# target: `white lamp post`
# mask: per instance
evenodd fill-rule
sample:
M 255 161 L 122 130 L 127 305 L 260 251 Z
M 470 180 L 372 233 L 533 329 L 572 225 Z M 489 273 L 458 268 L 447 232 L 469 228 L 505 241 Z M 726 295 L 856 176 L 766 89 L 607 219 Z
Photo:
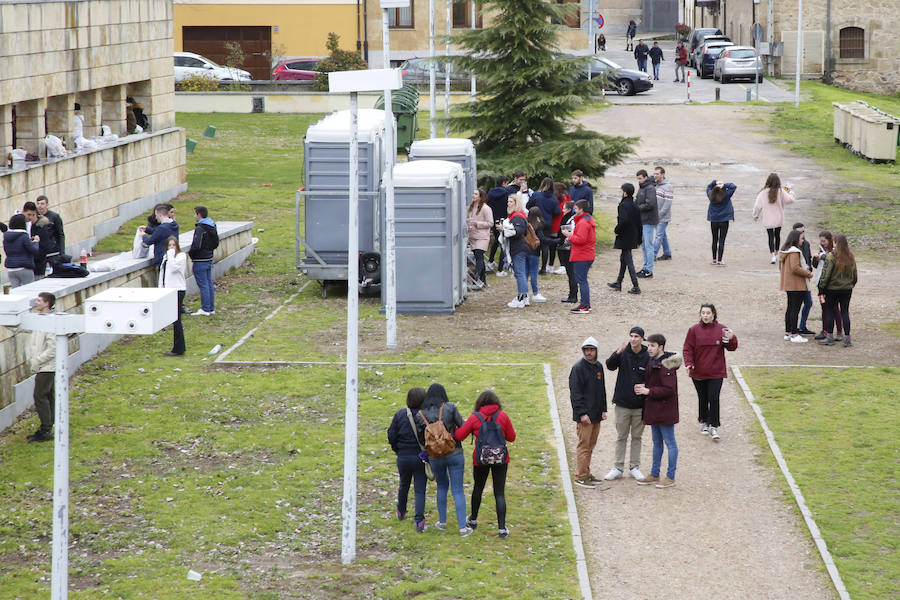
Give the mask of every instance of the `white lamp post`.
M 359 244 L 358 240 L 359 220 L 358 92 L 401 88 L 402 78 L 399 69 L 373 69 L 329 73 L 329 92 L 334 93 L 350 93 L 351 105 L 350 122 L 351 132 L 349 163 L 349 197 L 347 322 L 345 396 L 345 436 L 342 514 L 342 544 L 341 559 L 343 564 L 350 564 L 356 559 L 356 490 L 357 468 L 358 406 L 358 264 Z

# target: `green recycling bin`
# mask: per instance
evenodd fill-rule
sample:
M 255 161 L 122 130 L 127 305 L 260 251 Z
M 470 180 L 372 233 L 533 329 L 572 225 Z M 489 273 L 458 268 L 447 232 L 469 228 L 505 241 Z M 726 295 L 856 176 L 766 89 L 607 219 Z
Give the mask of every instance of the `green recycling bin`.
M 396 146 L 398 150 L 403 150 L 407 152 L 414 141 L 418 125 L 417 120 L 419 93 L 415 86 L 410 84 L 405 84 L 400 89 L 392 91 L 392 110 L 397 123 L 397 135 Z M 384 98 L 382 94 L 378 99 L 375 105 L 376 109 L 384 109 Z

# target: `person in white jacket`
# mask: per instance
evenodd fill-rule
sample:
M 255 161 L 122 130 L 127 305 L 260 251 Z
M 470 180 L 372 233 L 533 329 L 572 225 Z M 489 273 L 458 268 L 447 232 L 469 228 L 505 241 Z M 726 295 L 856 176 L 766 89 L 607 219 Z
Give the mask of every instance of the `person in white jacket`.
M 31 331 L 27 333 L 26 355 L 30 371 L 35 374 L 35 381 L 33 397 L 36 411 L 40 421 L 40 426 L 38 430 L 27 437 L 28 441 L 41 442 L 53 440 L 53 427 L 55 419 L 55 373 L 56 351 L 56 337 L 53 333 L 42 331 Z M 56 299 L 53 294 L 46 292 L 40 292 L 35 302 L 34 311 L 41 314 L 48 314 L 52 312 Z
M 171 236 L 166 243 L 167 251 L 160 264 L 158 287 L 178 290 L 177 295 L 177 319 L 174 324 L 174 338 L 172 350 L 164 354 L 168 356 L 183 356 L 186 350 L 183 326 L 181 318 L 183 303 L 186 291 L 186 282 L 185 278 L 186 268 L 186 254 L 181 251 L 177 237 Z

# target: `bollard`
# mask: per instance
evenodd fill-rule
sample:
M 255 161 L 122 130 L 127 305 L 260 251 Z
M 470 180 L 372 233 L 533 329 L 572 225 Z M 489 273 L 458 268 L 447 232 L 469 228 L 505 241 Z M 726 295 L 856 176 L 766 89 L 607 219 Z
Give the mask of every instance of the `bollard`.
M 751 101 L 751 91 L 752 90 L 748 89 L 746 91 L 746 100 L 747 102 Z
M 715 89 L 715 101 L 719 101 L 720 100 L 720 96 L 721 88 L 717 87 Z
M 690 93 L 691 81 L 691 71 L 687 69 L 687 83 L 686 87 L 687 97 L 687 102 L 690 103 L 691 101 Z

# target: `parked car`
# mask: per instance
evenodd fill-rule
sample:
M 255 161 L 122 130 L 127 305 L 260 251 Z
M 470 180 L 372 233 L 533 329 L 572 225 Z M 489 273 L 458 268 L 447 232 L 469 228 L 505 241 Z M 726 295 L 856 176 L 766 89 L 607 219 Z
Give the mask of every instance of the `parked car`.
M 409 58 L 399 66 L 404 84 L 427 85 L 430 83 L 430 63 L 428 58 Z M 458 83 L 471 81 L 469 74 L 450 70 L 450 79 L 451 83 Z M 445 72 L 440 62 L 436 61 L 435 70 L 435 78 L 437 84 L 441 84 L 445 79 Z
M 712 35 L 723 35 L 723 32 L 717 28 L 698 28 L 693 30 L 689 38 L 689 66 L 694 68 L 694 53 L 705 37 Z
M 762 68 L 762 61 L 754 47 L 747 46 L 730 46 L 721 51 L 715 61 L 713 75 L 713 79 L 720 80 L 723 84 L 738 78 L 748 78 L 752 81 L 758 76 L 759 83 L 763 81 Z
M 690 59 L 692 66 L 696 69 L 699 62 L 699 57 L 703 49 L 704 45 L 710 45 L 719 42 L 726 42 L 731 43 L 731 39 L 726 36 L 722 35 L 711 35 L 705 37 L 691 54 Z
M 251 74 L 244 70 L 221 66 L 210 60 L 198 54 L 187 52 L 174 52 L 174 75 L 175 83 L 179 83 L 189 75 L 200 74 L 210 76 L 222 82 L 228 83 L 235 81 L 248 81 L 252 80 Z
M 315 70 L 317 65 L 322 59 L 317 57 L 295 57 L 282 60 L 277 63 L 272 72 L 272 80 L 289 80 L 312 81 L 316 79 L 317 71 Z
M 619 95 L 631 95 L 652 89 L 653 84 L 649 75 L 641 71 L 626 69 L 606 57 L 594 57 L 590 63 L 591 75 L 592 79 L 603 78 L 609 87 L 614 88 Z
M 716 40 L 708 43 L 704 42 L 698 49 L 702 51 L 698 55 L 696 73 L 702 79 L 712 77 L 716 58 L 726 47 L 733 46 L 732 42 L 725 42 Z

